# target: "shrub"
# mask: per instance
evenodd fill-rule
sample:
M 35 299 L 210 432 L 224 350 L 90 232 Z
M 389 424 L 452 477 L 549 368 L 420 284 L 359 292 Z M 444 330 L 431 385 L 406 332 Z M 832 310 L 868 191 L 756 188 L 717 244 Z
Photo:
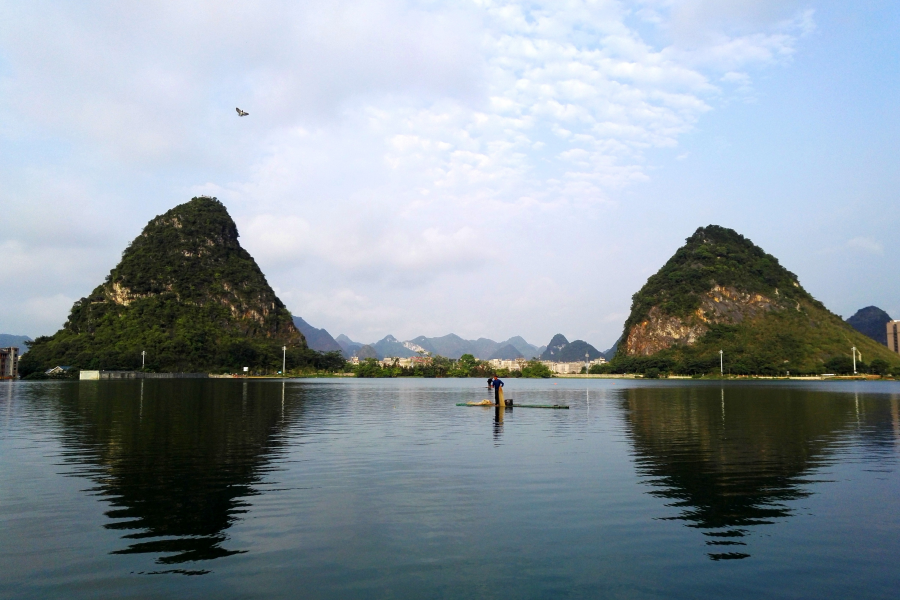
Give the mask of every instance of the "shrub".
M 852 374 L 853 370 L 853 362 L 851 357 L 845 356 L 832 357 L 832 358 L 825 362 L 825 368 L 827 372 L 843 375 Z
M 890 365 L 887 361 L 877 358 L 871 361 L 870 368 L 870 372 L 879 375 L 884 376 L 888 374 L 890 370 Z
M 547 378 L 552 377 L 552 371 L 545 365 L 539 361 L 533 360 L 526 363 L 526 365 L 522 370 L 522 377 L 531 378 Z

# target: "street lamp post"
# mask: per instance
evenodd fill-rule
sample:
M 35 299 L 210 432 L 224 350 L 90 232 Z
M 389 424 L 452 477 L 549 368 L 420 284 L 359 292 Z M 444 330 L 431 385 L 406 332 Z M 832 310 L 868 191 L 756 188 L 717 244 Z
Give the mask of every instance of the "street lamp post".
M 282 373 L 283 377 L 285 375 L 286 357 L 286 346 L 283 346 L 283 364 Z
M 723 362 L 723 350 L 720 349 L 719 353 L 720 355 L 720 375 L 722 376 L 724 375 Z
M 857 353 L 856 347 L 851 347 L 853 362 L 853 374 L 855 375 L 857 374 L 856 361 L 856 351 Z
M 587 351 L 585 354 L 585 373 L 588 374 L 590 366 L 589 365 L 589 354 Z
M 142 369 L 144 368 L 145 364 L 145 359 L 146 351 L 141 350 L 143 351 L 141 352 L 142 358 Z

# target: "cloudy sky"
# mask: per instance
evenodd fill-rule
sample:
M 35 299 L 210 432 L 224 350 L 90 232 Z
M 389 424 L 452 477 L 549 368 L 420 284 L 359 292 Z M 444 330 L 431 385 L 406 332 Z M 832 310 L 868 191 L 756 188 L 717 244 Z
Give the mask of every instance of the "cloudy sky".
M 542 345 L 558 332 L 607 349 L 619 335 L 633 295 L 697 227 L 713 223 L 734 228 L 779 258 L 812 294 L 843 317 L 874 303 L 900 319 L 897 239 L 900 220 L 900 3 L 885 1 L 702 0 L 556 1 L 330 0 L 326 2 L 0 2 L 0 332 L 36 336 L 59 329 L 73 302 L 98 285 L 149 219 L 198 194 L 222 199 L 238 224 L 241 238 L 289 309 L 314 325 L 361 341 L 447 334 L 504 339 L 515 334 Z M 236 105 L 251 114 L 239 120 Z

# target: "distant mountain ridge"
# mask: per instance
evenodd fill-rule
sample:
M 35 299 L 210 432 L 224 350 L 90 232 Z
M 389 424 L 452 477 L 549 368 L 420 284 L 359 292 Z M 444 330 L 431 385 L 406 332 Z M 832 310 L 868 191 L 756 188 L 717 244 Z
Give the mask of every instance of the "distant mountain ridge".
M 335 340 L 340 346 L 343 349 L 345 356 L 350 357 L 355 356 L 358 349 L 366 344 L 355 342 L 345 335 L 340 333 Z
M 32 342 L 32 338 L 25 336 L 9 334 L 0 334 L 0 348 L 17 347 L 20 355 L 25 353 L 29 349 L 25 342 Z
M 872 306 L 868 306 L 858 311 L 852 316 L 845 320 L 848 324 L 861 333 L 882 344 L 887 345 L 887 325 L 892 319 L 888 313 L 878 307 Z
M 458 360 L 463 354 L 471 354 L 481 360 L 487 360 L 509 345 L 522 356 L 529 359 L 539 357 L 546 347 L 532 345 L 519 335 L 502 342 L 498 342 L 485 338 L 474 340 L 467 340 L 455 334 L 430 338 L 425 336 L 421 336 L 402 342 L 391 334 L 372 344 L 366 344 L 354 341 L 344 334 L 340 334 L 335 339 L 348 357 L 353 356 L 364 346 L 369 346 L 376 351 L 379 359 L 387 357 L 409 357 L 421 355 L 421 351 Z M 503 355 L 510 354 L 505 349 Z
M 584 361 L 586 354 L 590 361 L 605 356 L 593 346 L 582 340 L 576 340 L 570 343 L 563 334 L 556 334 L 549 343 L 541 356 L 541 360 L 559 362 L 573 362 Z
M 515 360 L 525 357 L 515 347 L 508 343 L 507 345 L 497 350 L 489 359 L 510 360 Z
M 318 329 L 312 326 L 300 317 L 293 315 L 292 319 L 295 326 L 302 333 L 306 339 L 308 347 L 319 352 L 331 352 L 333 351 L 344 352 L 342 346 L 324 329 Z
M 466 340 L 455 334 L 449 334 L 444 336 L 432 338 L 421 336 L 414 338 L 412 342 L 424 348 L 433 354 L 457 359 L 464 354 L 471 354 L 481 360 L 488 360 L 497 352 L 506 346 L 512 346 L 523 356 L 530 359 L 539 356 L 544 349 L 529 343 L 520 336 L 515 336 L 499 343 L 487 338 L 479 338 L 475 340 Z

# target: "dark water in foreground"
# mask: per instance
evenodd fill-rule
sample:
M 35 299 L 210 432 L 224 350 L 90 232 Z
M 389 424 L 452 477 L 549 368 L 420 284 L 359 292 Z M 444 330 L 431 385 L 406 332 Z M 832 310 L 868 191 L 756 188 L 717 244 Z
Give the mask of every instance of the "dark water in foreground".
M 522 402 L 571 404 L 569 411 L 455 407 L 456 402 L 487 397 L 478 380 L 152 381 L 48 383 L 0 382 L 0 598 L 190 597 L 259 598 L 896 598 L 900 589 L 900 383 L 751 384 L 578 380 L 508 381 L 507 396 Z

